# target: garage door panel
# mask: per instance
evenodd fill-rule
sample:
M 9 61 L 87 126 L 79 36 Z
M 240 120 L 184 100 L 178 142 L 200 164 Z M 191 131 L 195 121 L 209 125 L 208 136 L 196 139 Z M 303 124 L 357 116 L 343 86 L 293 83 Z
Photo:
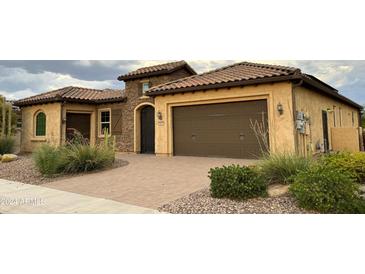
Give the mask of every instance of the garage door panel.
M 196 132 L 195 141 L 199 143 L 207 143 L 224 144 L 231 143 L 240 144 L 240 138 L 239 140 L 240 134 L 235 130 L 197 130 Z
M 236 115 L 226 115 L 228 116 L 210 117 L 196 117 L 196 118 L 192 120 L 192 127 L 195 128 L 206 128 L 208 129 L 212 127 L 212 123 L 216 126 L 213 128 L 224 130 L 226 129 L 237 128 L 240 126 L 240 119 L 241 118 Z
M 175 107 L 173 110 L 174 122 L 173 120 L 174 134 L 174 155 L 181 155 L 221 157 L 244 158 L 256 158 L 262 155 L 260 146 L 256 137 L 251 127 L 251 123 L 256 121 L 260 122 L 264 121 L 267 127 L 267 104 L 265 99 L 258 101 L 254 101 L 216 104 L 180 107 Z

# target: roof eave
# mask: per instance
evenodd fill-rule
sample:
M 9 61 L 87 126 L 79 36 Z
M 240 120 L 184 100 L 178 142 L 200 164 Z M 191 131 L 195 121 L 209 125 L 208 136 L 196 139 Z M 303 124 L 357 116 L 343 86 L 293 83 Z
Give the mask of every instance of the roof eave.
M 348 98 L 338 93 L 337 90 L 322 82 L 318 80 L 314 80 L 304 77 L 300 74 L 292 74 L 294 75 L 272 77 L 262 78 L 258 79 L 246 80 L 232 82 L 222 83 L 192 87 L 175 89 L 163 90 L 151 91 L 146 95 L 153 97 L 155 96 L 172 94 L 189 92 L 209 90 L 210 89 L 227 88 L 239 86 L 243 86 L 259 84 L 272 83 L 286 81 L 303 80 L 303 82 L 325 93 L 330 96 L 340 100 L 360 110 L 364 107 L 360 105 Z
M 14 106 L 21 107 L 26 107 L 36 105 L 46 104 L 53 103 L 62 103 L 60 102 L 69 103 L 74 103 L 89 104 L 93 104 L 93 105 L 97 104 L 112 103 L 116 103 L 120 102 L 121 103 L 126 101 L 126 97 L 122 97 L 124 98 L 112 98 L 108 99 L 90 100 L 86 99 L 68 98 L 56 98 L 40 100 L 29 102 L 14 102 Z
M 258 84 L 271 83 L 287 81 L 300 79 L 301 78 L 297 75 L 288 75 L 284 76 L 281 76 L 261 78 L 257 79 L 245 80 L 231 82 L 212 84 L 208 85 L 204 85 L 193 87 L 182 88 L 176 89 L 152 91 L 147 94 L 148 95 L 154 97 L 154 96 L 171 94 L 187 92 L 201 91 L 205 90 L 223 88 L 228 88 L 240 86 L 245 86 Z
M 117 78 L 117 80 L 122 81 L 144 78 L 153 76 L 157 76 L 161 75 L 170 74 L 182 68 L 184 68 L 189 71 L 192 75 L 196 75 L 197 74 L 196 71 L 188 64 L 186 63 L 179 66 L 175 67 L 171 69 L 166 69 L 158 71 L 145 73 L 133 75 L 122 75 Z
M 303 82 L 307 84 L 308 85 L 312 86 L 312 87 L 325 93 L 329 96 L 340 100 L 360 110 L 364 109 L 362 108 L 364 107 L 348 98 L 344 96 L 337 92 L 337 90 L 333 88 L 326 84 L 325 85 L 321 84 L 324 82 L 314 80 L 304 77 L 302 77 Z

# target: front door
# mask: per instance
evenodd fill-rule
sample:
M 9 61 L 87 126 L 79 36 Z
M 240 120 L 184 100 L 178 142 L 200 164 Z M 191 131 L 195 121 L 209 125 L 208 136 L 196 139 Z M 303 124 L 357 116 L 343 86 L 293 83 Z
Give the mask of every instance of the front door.
M 155 112 L 153 107 L 151 106 L 145 106 L 141 111 L 141 153 L 151 153 L 151 154 L 155 153 Z
M 329 150 L 329 141 L 328 124 L 328 116 L 327 111 L 323 110 L 322 113 L 323 132 L 324 148 L 325 152 L 328 152 Z

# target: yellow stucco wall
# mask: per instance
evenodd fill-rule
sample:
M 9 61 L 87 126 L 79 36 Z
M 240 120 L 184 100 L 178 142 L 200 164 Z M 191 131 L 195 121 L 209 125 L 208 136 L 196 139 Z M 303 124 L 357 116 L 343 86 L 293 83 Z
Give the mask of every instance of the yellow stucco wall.
M 243 101 L 252 100 L 266 99 L 268 104 L 268 110 L 270 142 L 270 147 L 272 152 L 294 152 L 295 148 L 294 135 L 293 111 L 292 98 L 292 87 L 290 82 L 283 82 L 281 83 L 256 85 L 243 87 L 225 88 L 220 89 L 185 93 L 172 95 L 158 96 L 155 99 L 155 113 L 161 112 L 162 116 L 161 122 L 156 115 L 155 124 L 155 150 L 157 155 L 173 155 L 172 108 L 176 106 L 206 104 Z M 284 112 L 281 116 L 276 108 L 279 103 L 283 104 Z
M 25 152 L 29 152 L 33 151 L 36 147 L 43 143 L 47 142 L 53 145 L 60 145 L 61 119 L 61 103 L 53 103 L 51 104 L 46 104 L 26 107 L 22 108 L 22 122 L 21 145 L 21 151 Z M 46 114 L 46 137 L 35 137 L 35 118 L 36 114 L 41 111 Z
M 304 87 L 296 87 L 294 90 L 296 105 L 296 110 L 304 112 L 310 119 L 310 124 L 307 128 L 307 131 L 305 135 L 297 133 L 298 143 L 298 150 L 300 153 L 305 155 L 317 152 L 316 147 L 317 144 L 323 145 L 322 110 L 328 110 L 328 116 L 329 144 L 331 150 L 332 148 L 332 138 L 331 129 L 335 127 L 338 128 L 359 128 L 358 113 L 359 113 L 357 109 L 320 93 Z M 358 138 L 351 139 L 346 142 L 353 142 L 352 148 L 358 143 Z M 334 117 L 336 117 L 336 124 L 335 126 Z M 352 121 L 352 115 L 354 115 L 354 121 Z

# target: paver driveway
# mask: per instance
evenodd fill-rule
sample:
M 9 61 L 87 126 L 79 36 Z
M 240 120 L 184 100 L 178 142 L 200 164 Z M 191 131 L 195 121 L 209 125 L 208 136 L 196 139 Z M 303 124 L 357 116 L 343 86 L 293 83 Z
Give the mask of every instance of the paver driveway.
M 153 155 L 118 154 L 117 157 L 130 162 L 126 166 L 97 173 L 52 182 L 43 186 L 76 193 L 113 200 L 125 203 L 151 208 L 157 208 L 164 204 L 206 187 L 209 185 L 208 171 L 212 167 L 226 165 L 234 163 L 245 165 L 254 163 L 254 160 L 215 158 L 191 157 L 157 157 Z

